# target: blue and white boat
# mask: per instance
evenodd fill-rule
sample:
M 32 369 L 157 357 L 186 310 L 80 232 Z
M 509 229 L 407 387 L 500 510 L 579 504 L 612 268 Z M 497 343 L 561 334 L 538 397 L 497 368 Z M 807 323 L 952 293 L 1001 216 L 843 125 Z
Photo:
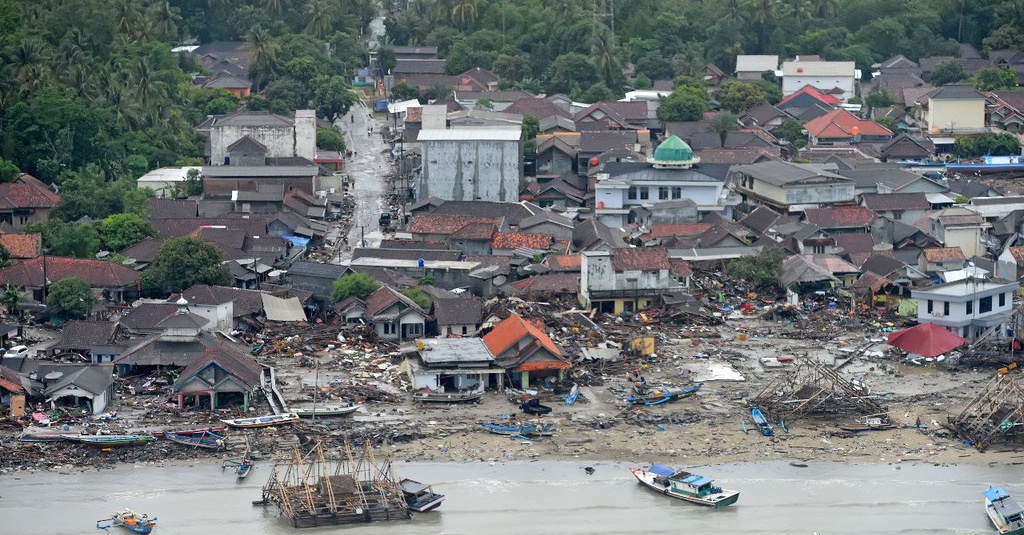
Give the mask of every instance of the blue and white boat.
M 770 437 L 774 435 L 774 430 L 771 424 L 758 407 L 753 407 L 751 410 L 752 418 L 762 435 Z
M 723 507 L 737 503 L 740 492 L 721 488 L 715 485 L 713 479 L 682 470 L 677 471 L 666 465 L 653 465 L 646 469 L 638 468 L 630 468 L 631 472 L 641 485 L 668 496 L 701 505 L 715 507 Z
M 1024 535 L 1024 508 L 1000 486 L 991 486 L 984 492 L 986 512 L 993 525 L 1001 535 Z

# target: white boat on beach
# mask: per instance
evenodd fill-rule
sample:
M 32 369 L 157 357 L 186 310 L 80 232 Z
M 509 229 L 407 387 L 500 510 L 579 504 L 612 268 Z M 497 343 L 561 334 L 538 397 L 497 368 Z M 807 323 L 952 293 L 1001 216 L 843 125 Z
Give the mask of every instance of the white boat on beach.
M 293 423 L 299 421 L 299 416 L 292 412 L 288 412 L 280 414 L 246 418 L 226 419 L 220 421 L 232 427 L 241 428 L 249 428 L 266 427 L 283 424 Z
M 334 417 L 350 415 L 360 409 L 363 405 L 354 405 L 343 407 L 336 407 L 328 406 L 312 408 L 293 409 L 290 411 L 301 418 L 324 417 Z

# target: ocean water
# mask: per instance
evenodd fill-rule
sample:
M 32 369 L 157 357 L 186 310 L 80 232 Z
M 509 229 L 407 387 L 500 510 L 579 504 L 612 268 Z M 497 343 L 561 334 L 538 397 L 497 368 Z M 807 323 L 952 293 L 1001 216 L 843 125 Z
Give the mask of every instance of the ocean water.
M 23 473 L 0 475 L 0 534 L 51 535 L 96 533 L 96 519 L 108 518 L 113 511 L 127 507 L 159 517 L 155 535 L 325 533 L 330 532 L 384 535 L 448 534 L 459 535 L 641 533 L 645 535 L 695 533 L 862 535 L 879 534 L 994 534 L 984 512 L 982 492 L 991 484 L 1003 485 L 1011 494 L 1024 498 L 1024 466 L 935 466 L 926 464 L 866 465 L 808 462 L 808 467 L 796 467 L 784 462 L 687 466 L 690 471 L 714 478 L 720 486 L 742 492 L 738 504 L 717 511 L 661 496 L 638 485 L 628 471 L 629 464 L 608 462 L 522 461 L 499 463 L 396 463 L 399 476 L 430 483 L 448 498 L 438 510 L 401 521 L 296 530 L 271 507 L 252 506 L 271 471 L 269 461 L 260 462 L 247 480 L 240 483 L 212 459 L 189 466 L 139 466 L 71 474 Z

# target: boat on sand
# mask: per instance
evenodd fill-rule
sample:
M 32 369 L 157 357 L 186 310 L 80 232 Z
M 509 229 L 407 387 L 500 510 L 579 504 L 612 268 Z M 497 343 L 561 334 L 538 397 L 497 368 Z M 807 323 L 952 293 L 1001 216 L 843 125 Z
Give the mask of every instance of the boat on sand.
M 758 407 L 752 407 L 751 412 L 752 418 L 755 424 L 762 435 L 770 437 L 774 436 L 774 430 L 767 418 Z
M 266 427 L 283 424 L 294 423 L 299 421 L 299 416 L 290 412 L 280 414 L 254 417 L 220 420 L 224 423 L 232 427 L 243 428 L 251 428 Z
M 712 479 L 683 470 L 678 471 L 668 466 L 662 465 L 653 465 L 646 469 L 630 467 L 630 471 L 641 485 L 665 495 L 699 505 L 715 507 L 723 507 L 736 503 L 739 497 L 739 492 L 722 488 L 715 485 Z

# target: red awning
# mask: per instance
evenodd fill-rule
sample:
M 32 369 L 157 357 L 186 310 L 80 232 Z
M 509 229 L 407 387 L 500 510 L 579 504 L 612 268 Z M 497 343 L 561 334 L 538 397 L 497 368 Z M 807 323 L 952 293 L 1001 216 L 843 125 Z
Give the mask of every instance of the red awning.
M 888 344 L 908 352 L 926 357 L 934 357 L 945 353 L 969 343 L 967 339 L 952 333 L 933 323 L 925 323 L 914 327 L 900 330 L 890 333 L 888 337 Z

